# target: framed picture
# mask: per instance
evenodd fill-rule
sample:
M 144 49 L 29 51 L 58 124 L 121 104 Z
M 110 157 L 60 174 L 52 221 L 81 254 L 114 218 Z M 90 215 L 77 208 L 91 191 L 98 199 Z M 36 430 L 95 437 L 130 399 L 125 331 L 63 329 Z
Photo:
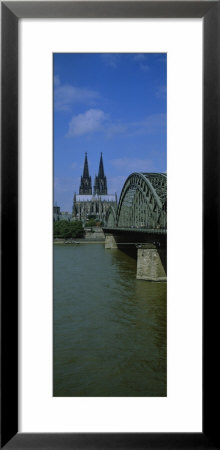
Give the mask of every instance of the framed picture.
M 167 58 L 165 53 L 53 53 L 54 102 L 54 225 L 53 340 L 53 397 L 166 397 L 167 390 L 166 299 L 166 203 L 167 191 L 166 156 L 166 88 Z M 159 198 L 152 211 L 152 204 L 148 205 L 149 185 L 153 195 L 155 190 Z M 155 264 L 145 265 L 144 260 L 155 258 Z
M 30 2 L 2 2 L 2 123 L 2 239 L 2 319 L 1 323 L 2 329 L 2 374 L 2 445 L 6 448 L 32 448 L 36 447 L 53 448 L 100 448 L 144 448 L 152 446 L 156 448 L 193 448 L 197 445 L 201 448 L 218 448 L 219 444 L 217 421 L 213 405 L 218 402 L 217 381 L 218 383 L 217 372 L 215 353 L 218 336 L 217 315 L 213 313 L 213 302 L 210 302 L 210 284 L 218 292 L 218 270 L 217 260 L 219 249 L 218 211 L 219 187 L 218 175 L 219 167 L 218 145 L 219 141 L 219 104 L 218 100 L 219 88 L 219 40 L 218 36 L 219 30 L 219 2 L 199 2 L 88 2 L 68 2 L 64 3 Z M 122 18 L 136 19 L 151 18 L 175 19 L 186 18 L 203 18 L 203 72 L 201 68 L 201 56 L 194 46 L 194 37 L 189 26 L 187 30 L 186 41 L 191 42 L 191 52 L 195 48 L 194 58 L 190 56 L 192 62 L 191 66 L 193 73 L 186 76 L 187 82 L 191 80 L 195 91 L 192 95 L 190 107 L 192 113 L 196 100 L 197 90 L 195 82 L 197 76 L 198 84 L 198 93 L 203 75 L 203 256 L 203 378 L 203 431 L 199 432 L 192 422 L 192 427 L 186 425 L 187 432 L 175 432 L 179 429 L 184 430 L 184 426 L 175 428 L 168 427 L 168 432 L 162 434 L 163 427 L 158 428 L 158 432 L 153 433 L 148 431 L 157 430 L 151 426 L 146 427 L 146 432 L 143 424 L 134 432 L 135 428 L 118 425 L 115 429 L 113 420 L 112 426 L 106 428 L 99 426 L 83 428 L 83 423 L 79 428 L 79 421 L 90 414 L 91 423 L 101 419 L 101 415 L 94 415 L 95 420 L 91 417 L 92 409 L 84 402 L 86 406 L 83 412 L 80 402 L 75 400 L 75 409 L 82 409 L 79 415 L 78 425 L 76 425 L 76 415 L 74 421 L 76 427 L 64 429 L 65 433 L 51 433 L 51 428 L 40 427 L 40 434 L 35 426 L 34 430 L 26 425 L 24 434 L 18 426 L 20 422 L 21 411 L 18 399 L 18 332 L 20 341 L 29 339 L 21 324 L 21 315 L 18 306 L 18 286 L 25 282 L 18 283 L 18 268 L 21 275 L 22 259 L 17 249 L 21 249 L 21 241 L 28 237 L 30 253 L 37 253 L 37 249 L 33 242 L 31 234 L 18 234 L 18 219 L 21 213 L 18 207 L 22 208 L 19 202 L 18 192 L 24 192 L 23 183 L 23 177 L 18 170 L 21 166 L 20 160 L 26 158 L 30 160 L 27 153 L 18 154 L 18 119 L 24 122 L 23 109 L 20 103 L 25 104 L 23 94 L 26 90 L 26 86 L 32 78 L 31 71 L 35 66 L 38 56 L 37 48 L 40 40 L 44 41 L 46 34 L 55 39 L 55 35 L 49 23 L 44 23 L 41 28 L 41 37 L 38 33 L 38 40 L 32 33 L 28 47 L 28 52 L 18 53 L 18 30 L 19 18 L 75 18 L 75 27 L 79 32 L 83 25 L 81 19 Z M 91 133 L 91 126 L 96 129 L 103 130 L 104 125 L 109 138 L 115 133 L 123 134 L 129 126 L 135 136 L 142 136 L 146 131 L 146 124 L 141 118 L 135 122 L 128 116 L 126 123 L 121 123 L 118 117 L 115 123 L 112 112 L 107 114 L 97 106 L 98 77 L 93 74 L 91 69 L 91 77 L 96 80 L 96 89 L 91 90 L 90 86 L 80 86 L 80 93 L 84 95 L 83 105 L 89 105 L 90 110 L 75 110 L 66 133 L 70 139 Z M 182 216 L 181 227 L 185 222 L 185 227 L 188 231 L 192 229 L 192 239 L 187 250 L 189 255 L 188 264 L 189 273 L 184 274 L 184 286 L 200 296 L 201 288 L 198 284 L 198 279 L 191 260 L 190 263 L 190 253 L 192 259 L 195 255 L 195 249 L 200 238 L 200 224 L 194 220 L 193 205 L 197 211 L 200 203 L 197 193 L 197 186 L 201 179 L 201 148 L 196 145 L 195 155 L 188 155 L 187 161 L 190 165 L 187 176 L 180 172 L 179 178 L 184 187 L 182 191 L 184 207 L 182 213 L 181 204 L 175 210 L 179 221 Z M 95 179 L 94 189 L 97 191 L 92 194 L 84 190 L 89 189 L 90 177 L 88 172 L 91 161 L 85 157 L 83 174 L 79 188 L 79 194 L 75 195 L 73 206 L 73 223 L 77 223 L 79 216 L 85 226 L 88 221 L 95 220 L 101 222 L 109 218 L 109 222 L 105 222 L 104 232 L 109 236 L 109 223 L 112 227 L 113 216 L 107 214 L 105 218 L 102 214 L 106 206 L 102 204 L 102 210 L 95 200 L 97 195 L 106 197 L 103 201 L 109 201 L 107 183 L 104 171 L 105 163 L 105 155 L 100 158 L 98 175 Z M 133 82 L 137 83 L 136 72 L 132 72 L 134 61 L 145 75 L 152 63 L 150 56 L 146 65 L 146 55 L 141 51 L 130 54 L 125 58 L 121 57 L 121 75 L 124 69 L 127 69 L 129 63 L 129 70 L 133 75 Z M 67 85 L 65 78 L 69 68 L 73 71 L 71 64 L 67 61 L 65 66 L 62 56 L 53 55 L 56 61 L 55 68 L 62 68 L 59 73 L 54 73 L 54 86 L 63 90 L 62 82 Z M 96 66 L 100 73 L 102 69 L 101 64 L 111 64 L 111 70 L 115 71 L 116 63 L 114 58 L 120 58 L 119 52 L 114 54 L 108 53 L 107 58 L 103 53 L 102 60 L 94 55 L 89 58 L 96 58 L 95 65 L 92 59 L 92 67 Z M 31 379 L 31 370 L 34 366 L 38 349 L 37 345 L 32 349 L 33 359 L 30 357 L 26 375 L 21 372 L 21 364 L 19 370 L 19 390 L 27 381 L 29 375 Z M 59 370 L 55 375 L 54 396 L 79 396 L 79 389 L 71 395 L 71 390 L 65 394 L 66 382 L 63 391 L 60 383 Z M 36 395 L 39 392 L 35 378 L 32 397 L 29 389 L 29 403 L 26 403 L 26 417 L 32 414 L 35 403 Z M 26 203 L 35 212 L 37 220 L 41 217 L 39 224 L 39 234 L 42 230 L 41 226 L 42 212 L 37 205 L 36 196 L 34 204 L 31 203 L 31 180 L 30 182 L 30 204 Z M 78 82 L 83 80 L 80 64 L 88 64 L 89 57 L 82 59 L 78 53 L 77 61 L 73 60 L 79 71 Z M 154 384 L 152 384 L 151 392 L 146 394 L 142 388 L 144 384 L 140 383 L 140 396 L 151 396 L 166 395 L 164 389 L 162 394 L 158 391 L 154 391 Z M 91 199 L 87 197 L 86 212 L 89 207 L 89 214 L 95 212 L 96 217 L 85 217 L 85 203 L 82 210 L 80 202 L 85 195 L 95 195 Z M 193 140 L 195 130 L 199 130 L 189 110 L 188 115 L 188 125 L 190 122 L 191 136 Z M 36 314 L 35 318 L 36 326 L 35 332 L 40 336 L 44 326 L 42 320 Z M 191 324 L 188 328 L 189 335 L 193 328 L 193 321 L 196 316 L 196 311 L 190 308 L 190 304 L 185 302 L 190 311 Z M 106 415 L 106 389 L 98 408 Z M 28 41 L 25 28 L 20 25 L 19 32 L 22 31 L 19 46 L 23 43 Z M 105 96 L 102 97 L 103 103 L 106 107 L 111 108 L 108 98 L 109 91 L 105 89 Z M 25 71 L 21 68 L 24 54 L 28 54 L 29 64 L 25 66 Z M 36 284 L 32 298 L 40 302 L 39 292 Z M 33 264 L 34 258 L 30 257 L 30 270 L 37 272 L 38 266 Z M 43 122 L 39 121 L 42 138 L 46 140 L 46 129 L 42 127 Z M 201 361 L 201 356 L 191 353 L 188 361 L 196 360 Z M 18 62 L 20 67 L 19 78 L 20 98 L 18 115 Z M 51 162 L 45 158 L 45 175 L 50 170 Z M 90 33 L 90 21 L 87 20 L 86 35 L 90 34 L 92 40 L 93 32 Z M 131 415 L 124 417 L 123 424 L 128 423 L 134 415 L 134 410 Z M 196 158 L 198 158 L 198 171 L 200 175 L 194 178 L 193 174 L 196 169 Z M 191 361 L 191 367 L 189 366 L 186 373 L 190 374 L 194 370 L 195 364 Z M 111 398 L 115 405 L 115 419 L 119 420 L 115 398 Z M 193 416 L 194 393 L 192 393 L 190 409 Z M 35 217 L 27 211 L 26 218 L 26 231 L 29 218 Z M 152 223 L 157 232 L 161 231 L 162 223 L 156 225 Z M 91 390 L 88 395 L 92 396 L 101 395 L 101 393 L 97 394 L 95 390 Z M 197 61 L 200 72 L 197 74 L 193 59 Z M 125 162 L 129 162 L 126 155 L 122 155 L 124 169 Z M 31 314 L 35 314 L 33 302 L 30 302 Z M 43 411 L 44 407 L 42 403 L 42 425 L 44 421 L 44 414 L 49 414 Z M 115 26 L 114 33 L 116 37 L 120 27 Z M 66 105 L 59 105 L 58 109 L 65 110 Z M 33 139 L 33 131 L 32 137 L 33 148 L 38 141 Z M 160 79 L 159 72 L 155 72 L 154 77 Z M 34 172 L 40 169 L 34 162 Z M 190 202 L 185 202 L 184 196 L 190 197 Z M 152 397 L 152 413 L 155 406 L 154 399 Z M 149 411 L 147 412 L 145 407 L 147 421 L 149 422 Z M 123 24 L 123 35 L 126 36 L 126 28 Z M 33 93 L 38 97 L 38 90 L 34 88 Z M 165 94 L 161 90 L 158 94 L 158 98 Z M 29 121 L 21 125 L 27 129 Z M 116 389 L 111 397 L 117 397 L 117 389 Z M 81 147 L 86 146 L 86 142 L 81 140 Z M 30 30 L 34 30 L 34 21 L 32 21 Z M 213 241 L 216 245 L 210 245 L 210 235 Z M 201 323 L 200 308 L 197 314 Z M 193 201 L 191 195 L 191 191 L 197 200 Z M 19 360 L 24 356 L 19 350 Z M 144 162 L 141 153 L 138 160 Z M 25 186 L 25 192 L 29 191 L 29 185 Z M 198 380 L 198 386 L 201 386 L 201 376 Z M 194 243 L 195 248 L 190 252 L 190 248 Z M 133 402 L 133 408 L 137 407 L 138 403 Z M 143 420 L 137 411 L 138 420 Z M 141 89 L 142 78 L 138 78 Z M 122 192 L 126 192 L 126 181 Z M 138 223 L 138 229 L 142 227 L 142 222 Z M 41 372 L 37 372 L 37 378 L 41 377 Z M 129 136 L 132 146 L 132 132 Z M 18 329 L 18 315 L 20 315 L 19 325 L 20 329 Z M 121 161 L 111 160 L 120 165 Z M 117 103 L 113 95 L 111 101 Z M 128 217 L 123 210 L 123 218 Z M 87 395 L 85 389 L 81 396 Z M 107 80 L 110 86 L 111 76 Z M 135 99 L 133 99 L 134 110 L 135 112 Z M 39 282 L 44 285 L 44 278 Z M 185 212 L 187 204 L 191 205 Z M 192 348 L 195 342 L 192 337 Z M 88 145 L 92 145 L 91 137 Z M 110 172 L 110 164 L 106 167 Z M 114 201 L 110 208 L 114 209 Z M 60 215 L 60 211 L 56 210 L 56 214 Z M 182 242 L 186 243 L 182 234 Z M 44 383 L 43 372 L 41 382 Z M 130 433 L 123 431 L 132 429 Z M 140 29 L 145 26 L 140 23 Z M 17 58 L 22 55 L 22 61 Z M 21 131 L 20 139 L 24 137 Z M 75 79 L 77 79 L 77 74 L 75 70 Z M 198 103 L 202 103 L 198 96 Z M 103 385 L 99 392 L 103 392 Z M 45 113 L 42 109 L 42 118 Z M 135 163 L 132 159 L 132 168 Z M 120 205 L 123 209 L 123 200 Z M 146 39 L 145 29 L 143 35 Z M 105 189 L 100 193 L 100 188 Z M 180 230 L 183 234 L 184 227 Z M 60 43 L 63 40 L 60 35 Z M 60 99 L 54 95 L 54 99 Z M 179 243 L 179 249 L 183 248 Z M 189 411 L 189 423 L 191 417 Z M 178 51 L 181 53 L 182 46 Z M 142 144 L 140 139 L 139 148 Z M 190 299 L 194 298 L 191 293 Z M 135 390 L 136 396 L 139 391 Z M 131 390 L 127 395 L 129 398 Z M 85 72 L 89 71 L 88 66 Z M 199 262 L 195 263 L 200 267 Z M 176 28 L 176 38 L 178 33 Z M 199 31 L 198 36 L 202 36 Z M 69 51 L 66 46 L 65 51 Z M 145 128 L 143 132 L 143 122 Z M 36 237 L 36 227 L 34 232 Z M 47 312 L 51 313 L 47 307 Z M 81 374 L 79 379 L 83 379 Z M 122 394 L 126 398 L 126 393 Z M 156 31 L 156 22 L 154 26 Z M 181 22 L 178 27 L 181 28 Z M 181 236 L 178 241 L 181 242 Z M 158 416 L 162 414 L 158 412 Z M 175 412 L 179 415 L 179 411 Z M 199 157 L 198 148 L 200 152 Z

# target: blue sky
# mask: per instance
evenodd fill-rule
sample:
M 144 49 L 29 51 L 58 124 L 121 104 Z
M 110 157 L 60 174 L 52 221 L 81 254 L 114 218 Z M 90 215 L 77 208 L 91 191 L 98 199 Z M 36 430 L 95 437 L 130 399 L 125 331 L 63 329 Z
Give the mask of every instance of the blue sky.
M 62 210 L 71 212 L 74 192 L 78 193 L 80 180 L 86 151 L 88 155 L 89 169 L 93 185 L 95 175 L 98 171 L 100 153 L 103 153 L 104 168 L 107 178 L 109 194 L 117 193 L 119 197 L 124 182 L 131 172 L 166 172 L 167 94 L 167 61 L 166 54 L 137 54 L 133 53 L 113 54 L 77 53 L 67 54 L 54 54 L 54 201 Z

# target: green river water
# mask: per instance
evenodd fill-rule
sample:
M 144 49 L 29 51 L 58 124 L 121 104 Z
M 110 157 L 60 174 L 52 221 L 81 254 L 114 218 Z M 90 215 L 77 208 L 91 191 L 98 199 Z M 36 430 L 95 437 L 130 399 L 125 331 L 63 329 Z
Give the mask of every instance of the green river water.
M 89 244 L 70 245 L 54 245 L 54 284 L 53 367 L 53 378 L 54 396 L 166 396 L 167 346 L 166 338 L 167 322 L 166 283 L 158 283 L 136 280 L 136 261 L 118 249 L 107 250 L 102 243 Z

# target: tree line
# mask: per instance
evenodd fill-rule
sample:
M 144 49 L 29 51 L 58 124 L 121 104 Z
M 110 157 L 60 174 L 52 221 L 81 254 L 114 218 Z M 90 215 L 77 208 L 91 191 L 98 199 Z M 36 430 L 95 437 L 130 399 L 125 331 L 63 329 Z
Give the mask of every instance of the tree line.
M 53 228 L 54 226 L 54 238 L 79 238 L 84 236 L 84 229 L 82 223 L 83 222 L 77 221 L 57 220 L 59 221 L 54 221 Z

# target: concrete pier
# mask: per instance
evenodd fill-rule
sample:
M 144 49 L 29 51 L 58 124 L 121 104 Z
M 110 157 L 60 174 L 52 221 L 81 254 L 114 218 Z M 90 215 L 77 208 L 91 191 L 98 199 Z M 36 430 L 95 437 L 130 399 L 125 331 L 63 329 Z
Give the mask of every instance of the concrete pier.
M 138 246 L 137 247 L 137 269 L 136 278 L 139 279 L 151 281 L 167 281 L 167 277 L 165 269 L 162 260 L 166 260 L 166 249 L 158 250 L 155 245 L 149 244 L 143 244 Z
M 116 241 L 113 235 L 107 234 L 105 237 L 105 248 L 108 249 L 118 248 L 117 245 Z

